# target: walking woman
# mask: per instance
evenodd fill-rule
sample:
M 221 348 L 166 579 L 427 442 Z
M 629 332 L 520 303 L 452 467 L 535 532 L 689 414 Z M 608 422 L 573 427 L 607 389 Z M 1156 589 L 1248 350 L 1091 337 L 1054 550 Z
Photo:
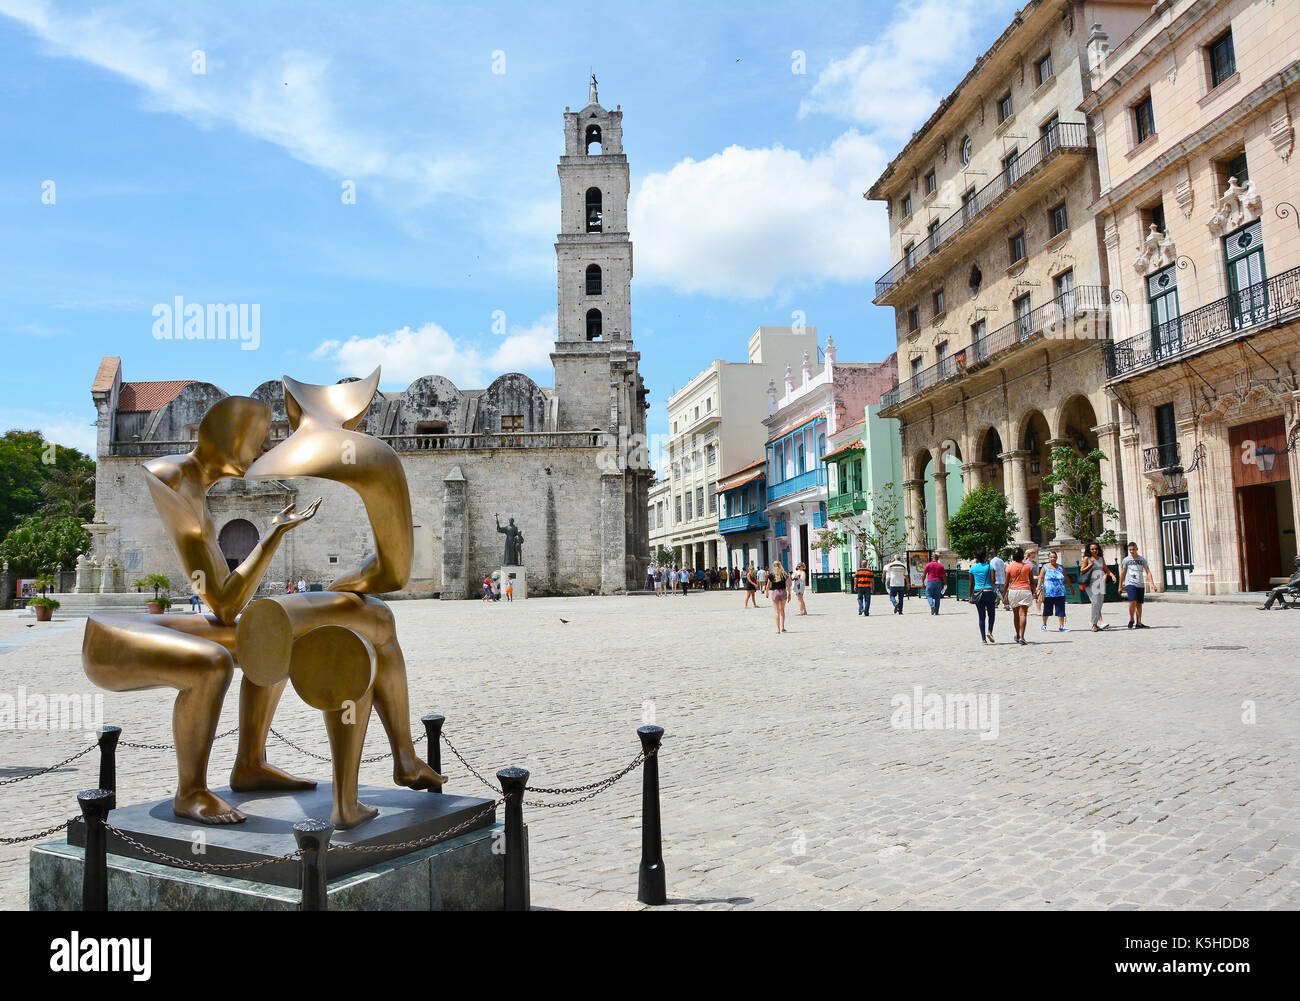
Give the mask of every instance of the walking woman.
M 982 643 L 989 644 L 994 643 L 993 629 L 999 597 L 996 590 L 996 571 L 989 561 L 987 551 L 981 550 L 976 553 L 975 561 L 969 568 L 971 579 L 971 601 L 976 606 Z
M 1058 618 L 1059 633 L 1069 631 L 1065 624 L 1065 599 L 1067 591 L 1068 579 L 1063 568 L 1059 567 L 1057 553 L 1053 551 L 1047 554 L 1048 563 L 1040 569 L 1037 582 L 1039 592 L 1042 597 L 1042 624 L 1041 631 L 1047 631 L 1047 620 L 1054 613 Z
M 1091 631 L 1101 631 L 1110 627 L 1102 622 L 1102 611 L 1108 579 L 1118 584 L 1118 580 L 1105 564 L 1101 546 L 1095 542 L 1089 544 L 1087 553 L 1080 567 L 1080 581 L 1084 586 L 1089 597 L 1091 605 Z
M 931 553 L 929 562 L 925 566 L 924 573 L 926 597 L 931 607 L 931 614 L 938 615 L 945 582 L 946 569 L 942 563 L 937 560 L 935 554 Z
M 794 595 L 798 602 L 799 608 L 798 615 L 808 615 L 806 608 L 804 597 L 805 585 L 807 577 L 806 566 L 802 563 L 797 564 L 794 574 L 792 576 L 792 587 Z
M 1031 565 L 1025 562 L 1025 552 L 1023 547 L 1016 547 L 1012 555 L 1013 562 L 1007 566 L 1006 584 L 1004 592 L 1004 602 L 1010 606 L 1013 616 L 1014 640 L 1017 644 L 1026 645 L 1024 634 L 1026 629 L 1029 607 L 1033 600 L 1033 579 Z
M 1031 546 L 1026 549 L 1024 560 L 1030 567 L 1031 578 L 1037 582 L 1040 572 L 1039 559 L 1039 550 L 1037 546 Z M 1037 613 L 1042 614 L 1043 597 L 1041 589 L 1035 588 L 1033 592 L 1033 598 Z
M 744 607 L 749 607 L 751 602 L 756 609 L 759 607 L 757 603 L 757 593 L 759 585 L 755 565 L 751 563 L 745 572 L 744 586 L 746 594 Z
M 782 563 L 778 560 L 773 565 L 769 575 L 769 596 L 774 607 L 777 630 L 778 634 L 785 632 L 786 607 L 788 592 L 789 577 Z

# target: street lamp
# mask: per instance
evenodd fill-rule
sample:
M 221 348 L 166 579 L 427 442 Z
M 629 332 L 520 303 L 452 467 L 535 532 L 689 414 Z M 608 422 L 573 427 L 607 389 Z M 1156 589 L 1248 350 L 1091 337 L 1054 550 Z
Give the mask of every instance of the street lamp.
M 1255 453 L 1256 464 L 1261 471 L 1266 473 L 1272 470 L 1276 460 L 1277 450 L 1268 444 L 1256 446 Z

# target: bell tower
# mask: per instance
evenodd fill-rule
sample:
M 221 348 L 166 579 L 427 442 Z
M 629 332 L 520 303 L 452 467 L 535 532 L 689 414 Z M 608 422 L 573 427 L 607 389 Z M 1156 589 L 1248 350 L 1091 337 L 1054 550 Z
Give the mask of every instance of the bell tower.
M 555 373 L 556 431 L 604 432 L 609 443 L 600 457 L 602 590 L 608 592 L 640 586 L 648 560 L 647 494 L 652 475 L 646 438 L 647 393 L 638 371 L 640 356 L 631 342 L 630 287 L 633 271 L 632 245 L 628 230 L 629 166 L 623 151 L 622 111 L 604 109 L 599 102 L 595 74 L 590 79 L 588 104 L 578 112 L 564 109 L 565 145 L 558 166 L 561 202 L 561 229 L 556 241 L 558 296 L 557 340 L 551 357 Z

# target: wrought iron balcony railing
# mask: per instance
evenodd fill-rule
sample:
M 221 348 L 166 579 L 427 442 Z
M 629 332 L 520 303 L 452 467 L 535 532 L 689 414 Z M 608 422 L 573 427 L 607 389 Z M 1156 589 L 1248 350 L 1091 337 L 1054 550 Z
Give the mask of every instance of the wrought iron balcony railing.
M 916 243 L 910 251 L 876 282 L 875 297 L 877 302 L 901 279 L 941 246 L 987 209 L 1005 193 L 1030 176 L 1061 149 L 1085 149 L 1091 145 L 1086 123 L 1058 123 L 1008 164 L 988 183 L 963 204 L 961 208 L 941 222 L 936 231 Z
M 1227 339 L 1241 332 L 1300 315 L 1300 268 L 1294 268 L 1163 323 L 1157 324 L 1143 334 L 1108 345 L 1106 353 L 1107 375 L 1110 380 L 1126 378 L 1136 372 L 1182 355 L 1190 354 L 1217 341 Z
M 1178 442 L 1171 442 L 1149 447 L 1143 450 L 1144 472 L 1153 472 L 1181 467 L 1180 447 Z
M 1080 286 L 977 339 L 972 344 L 949 355 L 936 364 L 920 371 L 910 380 L 901 383 L 882 397 L 882 411 L 950 380 L 982 366 L 1001 353 L 1027 341 L 1039 334 L 1062 339 L 1105 339 L 1109 334 L 1107 286 Z

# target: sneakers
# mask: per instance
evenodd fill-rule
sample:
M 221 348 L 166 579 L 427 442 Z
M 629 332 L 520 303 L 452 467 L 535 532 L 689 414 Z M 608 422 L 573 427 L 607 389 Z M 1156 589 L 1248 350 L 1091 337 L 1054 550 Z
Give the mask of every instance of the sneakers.
M 1062 633 L 1070 631 L 1068 627 L 1060 627 L 1058 631 Z
M 1041 627 L 1040 631 L 1045 632 L 1046 632 L 1048 627 L 1046 623 L 1043 623 Z

